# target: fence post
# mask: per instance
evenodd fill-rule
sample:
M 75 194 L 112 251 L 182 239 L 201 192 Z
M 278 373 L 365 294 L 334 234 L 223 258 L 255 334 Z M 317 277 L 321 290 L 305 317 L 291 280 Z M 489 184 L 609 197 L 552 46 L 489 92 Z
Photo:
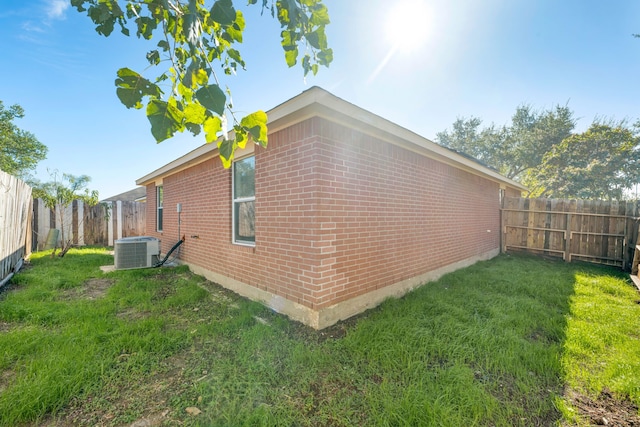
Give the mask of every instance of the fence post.
M 78 237 L 79 219 L 78 214 L 78 210 L 79 200 L 73 200 L 71 205 L 72 211 L 71 229 L 72 241 L 73 245 L 79 245 Z
M 35 199 L 33 205 L 33 210 L 37 213 L 33 215 L 37 218 L 37 223 L 35 227 L 36 235 L 36 240 L 34 244 L 37 251 L 41 250 L 44 245 L 44 241 L 49 233 L 51 220 L 51 212 L 47 209 L 45 209 L 44 202 L 40 199 Z
M 566 216 L 566 221 L 565 244 L 565 250 L 564 257 L 566 262 L 571 262 L 571 213 L 567 213 Z
M 85 245 L 84 236 L 84 202 L 78 200 L 77 210 L 78 226 L 77 235 L 77 239 L 78 245 L 83 246 Z
M 123 218 L 122 205 L 122 201 L 118 200 L 117 202 L 116 200 L 117 212 L 117 238 L 120 239 L 123 237 Z
M 108 202 L 110 205 L 111 210 L 110 211 L 109 219 L 107 222 L 108 246 L 113 246 L 114 244 L 114 234 L 113 225 L 114 218 L 113 211 L 113 202 Z

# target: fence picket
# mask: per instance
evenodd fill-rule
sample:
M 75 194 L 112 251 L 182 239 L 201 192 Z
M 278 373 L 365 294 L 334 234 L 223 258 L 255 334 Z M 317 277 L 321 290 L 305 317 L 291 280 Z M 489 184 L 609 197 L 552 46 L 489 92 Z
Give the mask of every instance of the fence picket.
M 31 199 L 32 190 L 26 183 L 0 170 L 0 283 L 5 283 L 5 277 L 7 281 L 14 269 L 18 266 L 22 259 L 30 253 L 31 243 L 31 225 L 33 212 L 32 197 Z
M 138 236 L 144 235 L 146 231 L 146 206 L 144 202 L 122 201 L 101 203 L 94 206 L 85 205 L 80 201 L 75 201 L 64 213 L 64 224 L 65 238 L 80 246 L 86 245 L 113 246 L 114 234 L 116 238 Z M 46 241 L 46 237 L 50 228 L 54 228 L 46 221 L 52 213 L 49 209 L 45 207 L 41 200 L 36 199 L 38 221 L 34 221 L 34 250 L 42 250 Z M 62 224 L 58 213 L 55 223 L 55 228 L 61 228 Z M 114 230 L 113 234 L 109 230 Z
M 631 202 L 549 199 L 530 199 L 506 197 L 503 201 L 503 251 L 522 250 L 563 258 L 567 261 L 577 260 L 615 265 L 627 270 L 631 265 L 635 246 L 638 237 L 637 202 Z

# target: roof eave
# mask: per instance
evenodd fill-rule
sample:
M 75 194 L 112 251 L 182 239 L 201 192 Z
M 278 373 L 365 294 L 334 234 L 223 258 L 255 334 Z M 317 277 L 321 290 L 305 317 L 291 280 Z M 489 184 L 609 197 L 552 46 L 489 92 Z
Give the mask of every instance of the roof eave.
M 350 126 L 356 126 L 358 130 L 404 148 L 484 177 L 521 191 L 528 191 L 525 186 L 501 175 L 496 171 L 435 143 L 407 129 L 344 100 L 319 87 L 314 86 L 295 97 L 275 107 L 267 112 L 269 133 L 273 133 L 309 118 L 318 116 Z M 160 178 L 217 156 L 217 144 L 211 143 L 202 146 L 150 173 L 136 180 L 137 185 L 146 185 Z

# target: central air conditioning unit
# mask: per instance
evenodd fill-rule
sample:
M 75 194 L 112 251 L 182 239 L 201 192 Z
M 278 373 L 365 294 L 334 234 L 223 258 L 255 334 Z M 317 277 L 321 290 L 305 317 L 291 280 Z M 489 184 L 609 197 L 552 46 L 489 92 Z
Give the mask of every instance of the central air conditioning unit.
M 131 269 L 152 267 L 159 262 L 160 252 L 160 240 L 154 237 L 142 236 L 137 237 L 130 237 L 119 239 L 114 242 L 114 258 L 116 270 L 125 269 Z

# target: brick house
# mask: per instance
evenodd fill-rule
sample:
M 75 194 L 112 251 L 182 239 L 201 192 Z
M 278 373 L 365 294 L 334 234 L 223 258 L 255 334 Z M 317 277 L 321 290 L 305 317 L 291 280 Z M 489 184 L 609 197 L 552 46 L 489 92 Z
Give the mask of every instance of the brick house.
M 316 86 L 269 111 L 269 145 L 267 149 L 247 144 L 230 169 L 223 169 L 215 144 L 204 145 L 136 181 L 147 188 L 147 234 L 161 239 L 163 254 L 184 234 L 187 239 L 180 249 L 179 260 L 208 279 L 319 330 L 372 307 L 391 296 L 399 296 L 450 271 L 496 256 L 500 249 L 500 197 L 519 195 L 526 188 L 494 171 L 339 98 Z

